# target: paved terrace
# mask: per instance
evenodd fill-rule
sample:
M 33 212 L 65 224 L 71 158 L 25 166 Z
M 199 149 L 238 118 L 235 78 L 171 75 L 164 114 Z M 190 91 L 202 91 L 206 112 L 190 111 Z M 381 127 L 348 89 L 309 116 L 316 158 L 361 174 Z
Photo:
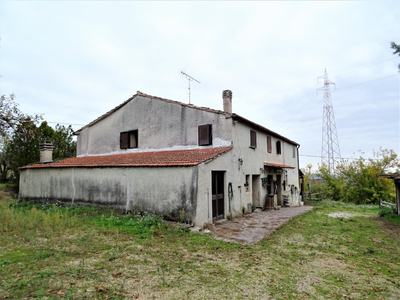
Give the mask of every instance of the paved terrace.
M 215 224 L 210 230 L 211 230 L 216 238 L 224 241 L 245 244 L 253 244 L 258 242 L 267 236 L 275 230 L 285 224 L 294 217 L 306 213 L 314 208 L 310 206 L 300 206 L 296 207 L 284 207 L 279 210 L 273 211 L 263 211 L 256 213 L 256 212 Z

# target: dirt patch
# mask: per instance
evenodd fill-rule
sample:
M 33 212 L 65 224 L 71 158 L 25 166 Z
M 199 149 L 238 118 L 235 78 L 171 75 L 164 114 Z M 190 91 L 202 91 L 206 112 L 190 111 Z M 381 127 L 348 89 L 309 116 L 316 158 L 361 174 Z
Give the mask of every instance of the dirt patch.
M 356 213 L 338 212 L 334 212 L 326 215 L 333 218 L 349 218 L 359 216 L 366 217 L 370 217 L 370 215 L 365 215 Z
M 393 237 L 400 239 L 400 226 L 399 226 L 388 221 L 382 218 L 378 217 L 374 217 L 374 219 L 379 226 L 380 226 L 382 230 L 388 233 Z

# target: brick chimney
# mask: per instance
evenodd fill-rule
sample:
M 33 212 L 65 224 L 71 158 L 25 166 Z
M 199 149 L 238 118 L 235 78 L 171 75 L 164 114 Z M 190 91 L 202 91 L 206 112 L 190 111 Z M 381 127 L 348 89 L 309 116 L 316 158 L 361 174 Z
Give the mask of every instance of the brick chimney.
M 230 90 L 224 90 L 222 94 L 223 98 L 223 110 L 227 113 L 231 114 L 232 112 L 232 91 Z

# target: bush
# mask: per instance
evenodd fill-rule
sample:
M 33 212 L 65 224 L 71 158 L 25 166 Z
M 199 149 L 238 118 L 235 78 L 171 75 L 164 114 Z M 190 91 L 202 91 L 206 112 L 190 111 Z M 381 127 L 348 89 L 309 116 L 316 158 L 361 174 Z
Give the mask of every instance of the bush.
M 399 162 L 397 158 L 397 154 L 392 150 L 381 149 L 374 153 L 374 158 L 365 159 L 361 157 L 357 160 L 353 161 L 342 161 L 333 171 L 324 165 L 318 169 L 318 174 L 323 180 L 323 184 L 320 192 L 324 198 L 336 201 L 343 201 L 358 204 L 378 204 L 381 200 L 394 203 L 395 197 L 395 188 L 393 180 L 384 178 L 378 176 L 384 174 L 393 168 L 399 168 Z

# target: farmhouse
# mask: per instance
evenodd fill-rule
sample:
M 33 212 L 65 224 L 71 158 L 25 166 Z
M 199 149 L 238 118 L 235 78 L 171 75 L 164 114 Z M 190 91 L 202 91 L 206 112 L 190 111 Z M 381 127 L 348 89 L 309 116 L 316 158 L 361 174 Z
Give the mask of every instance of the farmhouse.
M 299 189 L 298 144 L 291 140 L 232 112 L 232 91 L 224 90 L 222 102 L 223 110 L 216 110 L 152 96 L 139 92 L 121 104 L 75 132 L 77 136 L 77 157 L 55 162 L 32 165 L 21 168 L 19 200 L 59 202 L 66 204 L 108 206 L 127 211 L 133 210 L 148 211 L 201 226 L 259 207 L 264 208 L 286 205 L 299 206 Z

